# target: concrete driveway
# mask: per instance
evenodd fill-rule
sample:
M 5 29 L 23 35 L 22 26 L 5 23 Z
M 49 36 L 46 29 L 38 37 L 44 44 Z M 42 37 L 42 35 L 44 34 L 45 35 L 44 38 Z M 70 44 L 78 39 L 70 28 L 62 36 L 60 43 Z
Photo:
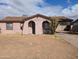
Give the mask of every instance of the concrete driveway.
M 60 38 L 65 40 L 69 43 L 76 47 L 78 47 L 78 35 L 74 34 L 69 34 L 65 32 L 61 32 L 54 34 L 60 37 Z

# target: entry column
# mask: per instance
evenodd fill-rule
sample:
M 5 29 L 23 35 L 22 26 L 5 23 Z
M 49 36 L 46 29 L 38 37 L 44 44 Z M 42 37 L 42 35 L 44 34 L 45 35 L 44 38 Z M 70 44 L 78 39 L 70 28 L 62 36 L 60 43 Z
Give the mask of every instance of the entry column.
M 42 27 L 42 22 L 37 21 L 36 24 L 36 34 L 43 34 Z

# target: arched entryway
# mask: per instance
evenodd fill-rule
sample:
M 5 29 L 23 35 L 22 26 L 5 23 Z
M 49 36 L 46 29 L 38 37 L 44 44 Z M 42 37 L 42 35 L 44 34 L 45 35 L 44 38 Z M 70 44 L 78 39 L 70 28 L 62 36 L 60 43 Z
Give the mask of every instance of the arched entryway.
M 52 32 L 50 25 L 51 24 L 47 21 L 45 21 L 42 23 L 43 33 L 44 34 L 51 34 Z
M 27 24 L 29 25 L 27 26 L 32 28 L 32 34 L 35 34 L 35 22 L 34 21 L 31 21 Z

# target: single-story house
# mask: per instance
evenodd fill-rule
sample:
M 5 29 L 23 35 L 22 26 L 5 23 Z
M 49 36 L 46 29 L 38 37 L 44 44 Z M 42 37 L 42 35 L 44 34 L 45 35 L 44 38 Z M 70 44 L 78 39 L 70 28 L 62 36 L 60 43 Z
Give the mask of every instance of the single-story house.
M 13 34 L 15 33 L 28 34 L 51 34 L 52 30 L 49 28 L 51 28 L 50 25 L 50 19 L 49 21 L 50 18 L 46 16 L 38 14 L 36 15 L 35 15 L 28 17 L 24 16 L 20 17 L 5 17 L 4 19 L 0 20 L 0 33 L 7 34 L 11 34 L 9 33 Z
M 26 16 L 16 17 L 11 16 L 13 17 L 10 16 L 6 17 L 1 20 L 0 21 L 0 33 L 5 34 L 13 34 L 17 33 L 26 34 L 53 34 L 52 31 L 53 33 L 52 27 L 50 25 L 51 21 L 51 18 L 50 17 L 39 14 L 35 14 L 37 15 L 29 16 L 30 17 Z

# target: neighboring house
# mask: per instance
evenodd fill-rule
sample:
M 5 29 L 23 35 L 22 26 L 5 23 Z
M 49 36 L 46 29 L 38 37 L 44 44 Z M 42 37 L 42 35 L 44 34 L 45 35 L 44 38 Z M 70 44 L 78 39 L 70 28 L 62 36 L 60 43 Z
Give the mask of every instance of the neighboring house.
M 78 33 L 78 19 L 73 21 L 68 25 L 67 25 L 65 29 L 63 30 L 68 31 L 71 33 Z
M 29 17 L 25 16 L 17 17 L 5 17 L 4 19 L 0 20 L 0 33 L 5 34 L 12 34 L 16 33 L 27 34 L 54 34 L 52 33 L 53 31 L 53 30 L 51 26 L 50 27 L 51 19 L 51 18 L 43 15 L 37 14 Z
M 70 24 L 71 26 L 71 28 L 70 32 L 73 33 L 78 33 L 78 19 L 74 21 Z

